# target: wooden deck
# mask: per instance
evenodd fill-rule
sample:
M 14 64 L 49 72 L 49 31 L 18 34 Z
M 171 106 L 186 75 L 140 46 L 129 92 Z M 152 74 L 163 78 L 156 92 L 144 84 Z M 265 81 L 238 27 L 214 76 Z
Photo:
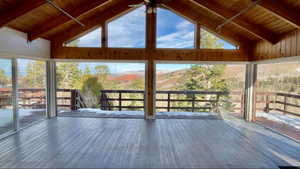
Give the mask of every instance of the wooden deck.
M 142 119 L 124 119 L 80 118 L 60 117 L 56 119 L 47 120 L 26 129 L 14 135 L 0 141 L 0 168 L 108 168 L 235 168 L 276 168 L 279 166 L 300 166 L 300 144 L 286 138 L 263 128 L 257 125 L 239 120 L 232 120 L 228 121 L 220 120 L 211 120 L 197 119 L 193 120 L 183 119 L 159 119 L 155 121 L 146 121 Z

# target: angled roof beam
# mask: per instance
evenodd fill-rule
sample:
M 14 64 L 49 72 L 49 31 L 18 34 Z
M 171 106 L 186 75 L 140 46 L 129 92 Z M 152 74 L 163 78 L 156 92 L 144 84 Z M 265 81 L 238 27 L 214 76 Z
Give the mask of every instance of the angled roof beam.
M 204 16 L 198 12 L 197 11 L 201 10 L 200 6 L 196 6 L 192 3 L 185 3 L 185 0 L 184 1 L 177 0 L 179 1 L 170 2 L 163 4 L 167 7 L 175 12 L 176 12 L 196 22 L 197 22 L 201 23 L 203 27 L 207 28 L 208 30 L 230 42 L 236 45 L 238 45 L 242 47 L 244 46 L 248 46 L 252 44 L 252 43 L 253 42 L 248 39 L 238 36 L 233 32 L 227 29 L 222 29 L 219 33 L 216 29 L 218 25 L 214 22 L 209 20 Z
M 292 9 L 290 9 L 285 5 L 278 1 L 274 2 L 274 0 L 262 0 L 258 5 L 262 7 L 268 11 L 275 15 L 281 19 L 294 26 L 295 28 L 300 29 L 300 17 L 299 12 Z
M 140 3 L 140 1 L 138 0 L 123 1 L 121 0 L 112 0 L 114 1 L 110 1 L 103 11 L 99 12 L 96 13 L 91 16 L 88 17 L 81 20 L 81 22 L 85 24 L 84 28 L 79 26 L 73 27 L 72 28 L 72 29 L 60 31 L 60 32 L 50 37 L 51 40 L 62 43 L 71 40 L 71 39 L 80 35 L 98 26 L 104 25 L 103 24 L 103 23 L 118 15 L 131 9 L 133 8 L 128 6 L 128 5 L 136 3 Z
M 29 41 L 32 41 L 46 34 L 55 28 L 71 20 L 70 18 L 63 14 L 60 15 L 54 18 L 47 20 L 41 24 L 40 23 L 37 27 L 33 28 L 31 32 L 29 32 Z M 109 0 L 99 0 L 95 1 L 85 1 L 77 7 L 75 9 L 75 7 L 71 9 L 67 9 L 65 10 L 69 12 L 69 14 L 76 18 L 104 4 L 107 2 L 111 1 Z
M 15 6 L 9 7 L 9 8 L 5 10 L 0 13 L 0 28 L 6 25 L 10 22 L 19 17 L 44 4 L 47 3 L 45 0 L 21 0 L 23 1 L 18 1 Z
M 259 38 L 267 41 L 273 44 L 277 43 L 278 41 L 275 34 L 264 28 L 256 25 L 254 25 L 238 17 L 233 20 L 232 23 L 251 34 Z M 208 10 L 212 13 L 224 19 L 228 19 L 236 14 L 235 12 L 228 10 L 225 9 L 219 5 L 216 4 L 209 0 L 191 0 L 203 8 L 204 8 Z

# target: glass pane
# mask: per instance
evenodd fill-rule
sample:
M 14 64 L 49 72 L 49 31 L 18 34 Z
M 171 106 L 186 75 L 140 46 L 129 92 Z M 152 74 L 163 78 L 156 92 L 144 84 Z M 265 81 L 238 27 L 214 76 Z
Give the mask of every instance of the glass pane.
M 84 35 L 79 38 L 72 41 L 66 44 L 67 47 L 101 47 L 101 28 L 98 28 Z
M 163 116 L 210 116 L 226 118 L 228 117 L 233 118 L 242 118 L 243 104 L 243 92 L 245 80 L 245 65 L 214 64 L 213 65 L 205 64 L 156 64 L 156 108 L 158 117 Z
M 44 61 L 40 61 L 24 59 L 18 59 L 18 93 L 19 115 L 19 124 L 20 128 L 24 127 L 31 123 L 45 118 L 46 112 L 46 65 Z
M 260 124 L 273 129 L 279 132 L 289 136 L 296 139 L 300 141 L 300 76 L 300 62 L 282 62 L 284 63 L 260 64 L 257 67 L 257 82 L 255 112 L 256 110 L 255 117 L 256 122 Z
M 200 48 L 215 49 L 236 49 L 236 46 L 235 46 L 224 40 L 209 32 L 203 29 L 201 29 L 201 44 Z
M 145 8 L 144 6 L 126 14 L 115 20 L 114 20 L 108 24 L 108 46 L 111 47 L 141 48 L 145 48 Z
M 143 117 L 144 105 L 145 75 L 145 63 L 131 63 L 87 62 L 57 62 L 56 66 L 57 80 L 57 100 L 59 115 L 72 116 L 99 117 L 108 116 L 112 117 L 113 116 L 138 116 Z
M 0 59 L 0 134 L 2 134 L 13 129 L 13 115 L 12 96 L 12 71 L 11 73 L 12 68 L 12 64 L 11 60 L 5 59 Z
M 184 18 L 183 18 L 168 10 L 159 8 L 157 10 L 157 48 L 194 48 L 194 37 L 195 25 Z

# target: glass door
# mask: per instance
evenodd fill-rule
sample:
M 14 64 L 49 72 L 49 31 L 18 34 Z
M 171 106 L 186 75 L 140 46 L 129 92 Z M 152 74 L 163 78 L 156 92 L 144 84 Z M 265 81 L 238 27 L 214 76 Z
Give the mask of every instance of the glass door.
M 14 122 L 12 98 L 12 92 L 13 94 L 12 85 L 12 60 L 8 59 L 0 59 L 0 135 L 6 132 L 14 129 Z

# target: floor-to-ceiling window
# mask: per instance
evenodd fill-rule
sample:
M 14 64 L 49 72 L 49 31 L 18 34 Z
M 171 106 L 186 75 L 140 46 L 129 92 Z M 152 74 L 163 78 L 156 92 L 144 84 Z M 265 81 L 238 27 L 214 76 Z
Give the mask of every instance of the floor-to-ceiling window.
M 160 63 L 156 65 L 156 105 L 157 117 L 173 116 L 182 117 L 180 116 L 205 117 L 215 117 L 230 118 L 234 117 L 243 118 L 243 97 L 245 78 L 245 65 L 215 64 L 169 64 Z
M 58 114 L 61 116 L 118 116 L 135 116 L 144 117 L 144 101 L 145 79 L 145 63 L 121 63 L 99 62 L 56 62 L 57 94 L 57 100 Z
M 6 132 L 14 129 L 14 122 L 12 98 L 12 71 L 12 60 L 8 59 L 0 59 L 0 134 L 2 134 Z
M 294 62 L 288 62 L 265 64 L 259 64 L 257 67 L 257 83 L 255 98 L 255 121 L 260 124 L 268 127 L 290 136 L 296 139 L 300 140 L 300 64 L 299 60 Z
M 18 87 L 18 107 L 19 124 L 20 128 L 24 127 L 32 123 L 40 120 L 46 118 L 46 65 L 45 61 L 32 60 L 28 59 L 18 59 L 18 77 L 17 81 Z

